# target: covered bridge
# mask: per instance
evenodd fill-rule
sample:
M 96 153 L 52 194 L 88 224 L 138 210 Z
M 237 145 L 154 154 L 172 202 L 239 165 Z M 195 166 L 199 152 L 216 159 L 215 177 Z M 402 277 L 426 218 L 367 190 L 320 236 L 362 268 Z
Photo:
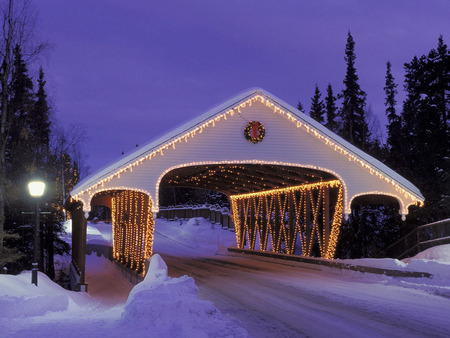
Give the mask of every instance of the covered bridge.
M 154 217 L 159 209 L 159 188 L 167 186 L 194 187 L 220 191 L 230 198 L 233 219 L 236 231 L 237 246 L 279 252 L 282 242 L 288 254 L 293 254 L 295 245 L 301 242 L 301 255 L 311 256 L 313 247 L 323 257 L 333 259 L 342 219 L 351 213 L 352 203 L 397 203 L 401 215 L 407 215 L 409 206 L 423 204 L 423 196 L 414 185 L 374 158 L 363 152 L 298 110 L 263 90 L 253 89 L 237 96 L 163 136 L 137 149 L 132 153 L 82 181 L 71 191 L 68 206 L 73 222 L 72 272 L 79 289 L 84 285 L 86 233 L 86 217 L 93 204 L 111 207 L 113 226 L 113 258 L 137 272 L 145 274 L 145 260 L 152 255 Z

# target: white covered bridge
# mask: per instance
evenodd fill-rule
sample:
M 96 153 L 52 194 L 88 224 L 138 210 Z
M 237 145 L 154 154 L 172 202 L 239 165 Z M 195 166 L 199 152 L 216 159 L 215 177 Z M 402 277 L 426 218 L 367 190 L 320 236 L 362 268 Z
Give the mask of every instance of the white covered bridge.
M 283 242 L 288 254 L 293 254 L 295 245 L 301 244 L 301 255 L 311 256 L 313 248 L 322 257 L 333 259 L 342 219 L 351 213 L 354 203 L 397 203 L 400 214 L 407 215 L 409 205 L 422 205 L 424 200 L 419 190 L 411 183 L 377 160 L 358 149 L 306 115 L 261 89 L 254 89 L 239 95 L 165 135 L 137 149 L 131 154 L 80 182 L 71 192 L 68 207 L 73 219 L 73 247 L 72 270 L 79 286 L 84 284 L 84 260 L 86 240 L 86 214 L 95 203 L 111 207 L 113 223 L 113 253 L 114 259 L 145 275 L 145 260 L 152 255 L 154 217 L 159 208 L 159 188 L 168 186 L 193 187 L 219 191 L 227 195 L 230 199 L 238 246 L 278 252 Z

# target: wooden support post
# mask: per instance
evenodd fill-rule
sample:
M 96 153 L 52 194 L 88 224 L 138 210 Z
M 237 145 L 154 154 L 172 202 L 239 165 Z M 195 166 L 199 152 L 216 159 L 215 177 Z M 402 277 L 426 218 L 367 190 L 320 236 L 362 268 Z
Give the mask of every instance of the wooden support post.
M 249 205 L 248 208 L 249 212 L 248 221 L 248 230 L 249 248 L 253 250 L 254 250 L 255 246 L 255 218 L 255 210 L 254 199 L 253 197 L 248 200 Z
M 272 232 L 272 241 L 273 251 L 275 252 L 279 252 L 281 239 L 280 233 L 281 227 L 281 223 L 282 223 L 280 219 L 281 218 L 279 205 L 279 201 L 280 195 L 276 193 L 273 197 L 274 199 L 273 204 L 274 202 L 274 208 L 275 212 L 274 217 L 274 222 Z
M 82 203 L 77 202 L 71 206 L 72 224 L 72 260 L 71 264 L 75 267 L 71 271 L 71 288 L 76 291 L 87 291 L 87 285 L 85 279 L 85 266 L 87 221 L 83 209 Z M 77 274 L 77 276 L 72 276 L 72 274 Z
M 245 200 L 243 199 L 238 202 L 239 203 L 240 213 L 240 222 L 241 226 L 240 227 L 240 236 L 241 242 L 239 246 L 240 248 L 244 248 L 245 244 L 246 229 L 246 225 L 245 206 Z
M 267 199 L 265 196 L 261 196 L 258 198 L 262 199 L 262 206 L 261 215 L 262 215 L 261 219 L 260 232 L 260 236 L 261 250 L 266 251 L 267 251 L 267 245 L 268 235 L 267 231 L 268 227 L 267 210 Z
M 294 217 L 295 219 L 295 191 L 291 191 L 293 192 L 288 193 L 286 197 L 287 199 L 288 197 L 288 229 L 287 233 L 289 238 L 287 239 L 286 240 L 286 249 L 288 254 L 294 254 L 295 246 L 296 242 L 297 232 L 295 226 Z
M 325 188 L 324 186 L 323 197 L 323 248 L 322 253 L 326 253 L 328 249 L 329 239 L 331 231 L 330 222 L 330 190 L 328 186 L 326 186 Z
M 303 254 L 306 256 L 310 256 L 311 254 L 312 247 L 313 243 L 312 228 L 311 221 L 311 193 L 310 191 L 306 191 L 305 196 L 305 213 L 304 217 L 305 225 L 304 223 L 305 231 L 305 236 L 306 248 L 307 252 Z

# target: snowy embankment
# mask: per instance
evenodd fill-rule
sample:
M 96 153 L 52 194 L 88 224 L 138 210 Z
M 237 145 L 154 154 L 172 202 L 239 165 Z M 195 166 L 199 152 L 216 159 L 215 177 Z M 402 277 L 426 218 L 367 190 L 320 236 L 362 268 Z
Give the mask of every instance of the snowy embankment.
M 100 335 L 116 337 L 129 336 L 131 331 L 133 336 L 174 337 L 230 336 L 239 337 L 248 335 L 246 331 L 235 324 L 209 301 L 199 299 L 197 287 L 193 278 L 186 276 L 172 278 L 167 276 L 167 266 L 157 253 L 152 259 L 149 271 L 144 281 L 133 287 L 112 262 L 94 254 L 87 256 L 87 279 L 89 286 L 89 294 L 67 291 L 51 281 L 44 274 L 39 274 L 39 287 L 31 285 L 31 272 L 25 272 L 17 276 L 7 275 L 0 275 L 0 336 L 17 337 L 60 337 L 91 337 Z M 210 257 L 227 246 L 235 245 L 235 234 L 199 218 L 184 222 L 168 222 L 164 220 L 156 220 L 154 251 L 179 257 L 200 256 Z M 388 284 L 417 289 L 437 295 L 450 296 L 450 244 L 426 250 L 415 257 L 402 261 L 386 259 L 342 260 L 346 264 L 363 265 L 387 269 L 411 270 L 431 273 L 433 278 L 407 279 L 389 278 Z M 111 225 L 103 223 L 88 223 L 88 244 L 110 245 L 111 241 Z M 370 281 L 381 277 L 372 275 L 343 270 L 338 272 L 344 280 L 352 280 L 356 274 L 362 279 Z M 386 279 L 380 280 L 380 284 L 386 283 Z
M 248 336 L 247 332 L 234 324 L 219 311 L 212 302 L 199 299 L 197 286 L 191 277 L 170 278 L 167 274 L 167 266 L 157 253 L 152 257 L 149 272 L 143 282 L 133 287 L 113 264 L 104 258 L 94 254 L 87 256 L 87 279 L 89 287 L 89 294 L 72 292 L 64 289 L 50 280 L 43 274 L 39 272 L 38 287 L 31 284 L 31 272 L 25 272 L 17 276 L 7 275 L 0 275 L 0 336 L 17 337 L 27 336 L 32 337 L 59 337 L 63 331 L 65 337 L 90 337 L 100 335 L 115 337 L 132 335 L 138 337 L 142 336 L 161 337 L 175 336 L 180 337 L 192 337 L 225 336 L 244 337 Z M 204 220 L 193 220 L 175 232 L 170 241 L 180 242 L 183 249 L 198 250 L 199 241 L 206 243 L 205 251 L 217 249 L 217 229 Z M 103 223 L 90 223 L 88 227 L 88 244 L 99 244 L 104 245 L 110 243 L 111 226 Z M 120 296 L 129 293 L 128 297 L 119 302 Z M 71 231 L 69 222 L 66 230 Z M 58 331 L 54 330 L 57 321 Z M 167 239 L 167 235 L 159 234 Z M 230 233 L 227 238 L 235 235 Z M 209 240 L 205 236 L 214 238 Z
M 228 319 L 221 314 L 210 301 L 200 300 L 198 296 L 198 289 L 191 277 L 185 276 L 178 278 L 171 278 L 167 276 L 167 266 L 159 255 L 155 253 L 151 260 L 149 271 L 144 281 L 135 286 L 130 293 L 123 312 L 121 322 L 126 326 L 142 332 L 151 332 L 154 337 L 208 337 L 221 335 L 226 336 L 247 336 L 246 331 L 237 327 Z

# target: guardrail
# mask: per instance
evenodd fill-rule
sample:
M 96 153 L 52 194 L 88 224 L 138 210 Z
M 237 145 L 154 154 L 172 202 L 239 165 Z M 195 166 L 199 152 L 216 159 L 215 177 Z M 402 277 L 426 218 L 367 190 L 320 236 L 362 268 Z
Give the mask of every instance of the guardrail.
M 444 244 L 450 244 L 450 219 L 447 219 L 420 226 L 415 229 L 402 238 L 385 249 L 377 257 L 391 257 L 401 259 L 413 256 L 422 251 L 431 247 Z
M 183 205 L 164 207 L 160 207 L 160 210 L 157 215 L 157 218 L 164 218 L 170 221 L 181 220 L 179 219 L 186 220 L 197 217 L 202 217 L 208 220 L 214 224 L 219 224 L 225 228 L 234 228 L 234 224 L 232 220 L 231 214 L 228 208 L 217 205 L 212 205 L 206 204 L 204 205 Z

